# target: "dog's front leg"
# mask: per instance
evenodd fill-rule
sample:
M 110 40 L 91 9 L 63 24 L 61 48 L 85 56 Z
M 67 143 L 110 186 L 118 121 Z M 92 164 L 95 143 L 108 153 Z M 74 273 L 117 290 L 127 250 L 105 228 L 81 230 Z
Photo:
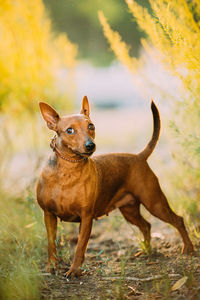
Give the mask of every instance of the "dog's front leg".
M 69 271 L 64 275 L 69 276 L 79 276 L 81 275 L 81 271 L 79 268 L 82 264 L 84 260 L 84 257 L 87 246 L 91 231 L 92 227 L 92 222 L 93 218 L 90 216 L 84 216 L 81 220 L 79 236 L 78 237 L 78 242 L 75 253 L 74 259 Z
M 44 219 L 47 232 L 48 244 L 48 263 L 46 268 L 48 272 L 54 273 L 56 266 L 57 255 L 56 250 L 56 243 L 57 225 L 57 217 L 54 215 L 46 211 L 44 213 Z

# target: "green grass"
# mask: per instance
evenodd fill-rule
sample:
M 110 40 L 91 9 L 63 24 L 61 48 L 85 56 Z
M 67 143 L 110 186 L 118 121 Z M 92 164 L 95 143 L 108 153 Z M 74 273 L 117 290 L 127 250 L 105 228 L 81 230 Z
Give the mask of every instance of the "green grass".
M 42 252 L 41 252 L 44 247 L 44 229 L 42 223 L 41 213 L 38 208 L 32 195 L 25 197 L 16 198 L 1 191 L 0 196 L 1 199 L 0 204 L 0 217 L 1 221 L 0 234 L 1 238 L 0 243 L 0 266 L 1 264 L 0 273 L 1 278 L 0 289 L 1 299 L 39 299 L 40 290 L 42 282 L 41 272 L 39 266 L 41 262 Z

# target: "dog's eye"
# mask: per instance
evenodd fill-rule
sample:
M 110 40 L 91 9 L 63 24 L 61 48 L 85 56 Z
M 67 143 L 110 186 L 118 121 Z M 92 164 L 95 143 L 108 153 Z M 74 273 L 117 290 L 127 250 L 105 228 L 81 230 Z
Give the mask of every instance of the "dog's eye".
M 72 134 L 76 133 L 75 132 L 74 128 L 68 127 L 70 128 L 67 128 L 66 132 L 71 135 Z
M 89 129 L 91 130 L 95 130 L 95 128 L 94 124 L 90 123 L 88 126 Z

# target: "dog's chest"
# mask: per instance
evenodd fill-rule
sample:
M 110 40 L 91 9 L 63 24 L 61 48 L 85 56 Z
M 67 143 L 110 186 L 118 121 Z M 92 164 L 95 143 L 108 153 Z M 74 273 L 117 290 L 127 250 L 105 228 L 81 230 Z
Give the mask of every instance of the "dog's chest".
M 69 170 L 59 170 L 53 171 L 49 168 L 48 173 L 46 169 L 40 178 L 38 186 L 38 201 L 40 205 L 43 209 L 47 210 L 53 213 L 62 219 L 67 221 L 80 216 L 83 207 L 88 207 L 92 204 L 90 199 L 94 199 L 93 194 L 93 189 L 90 188 L 90 181 L 87 175 L 83 172 L 72 172 Z

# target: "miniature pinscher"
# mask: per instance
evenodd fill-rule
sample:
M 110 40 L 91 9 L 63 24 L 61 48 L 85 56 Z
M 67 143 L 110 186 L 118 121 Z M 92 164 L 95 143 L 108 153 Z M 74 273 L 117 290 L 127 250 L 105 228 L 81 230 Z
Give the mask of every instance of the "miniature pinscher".
M 46 227 L 48 240 L 48 260 L 47 269 L 52 273 L 56 265 L 57 256 L 56 249 L 57 217 L 66 222 L 80 222 L 80 227 L 79 232 L 78 241 L 73 262 L 66 276 L 77 276 L 81 275 L 80 267 L 83 263 L 86 250 L 92 227 L 93 220 L 107 214 L 117 208 L 119 209 L 126 220 L 132 224 L 138 226 L 144 237 L 145 244 L 149 246 L 151 237 L 150 232 L 151 227 L 150 223 L 146 221 L 140 213 L 140 204 L 143 204 L 150 213 L 160 219 L 174 226 L 179 232 L 182 238 L 184 244 L 182 252 L 187 253 L 193 252 L 193 246 L 186 230 L 182 217 L 176 215 L 171 209 L 164 194 L 161 189 L 157 178 L 146 161 L 154 149 L 158 140 L 160 131 L 160 119 L 158 109 L 152 100 L 151 107 L 154 126 L 152 137 L 143 151 L 136 155 L 127 153 L 113 153 L 91 157 L 96 148 L 95 141 L 95 127 L 91 120 L 89 115 L 90 111 L 88 99 L 85 95 L 82 102 L 82 108 L 80 114 L 76 114 L 62 117 L 48 104 L 41 102 L 39 104 L 42 115 L 49 129 L 53 130 L 56 134 L 51 143 L 53 150 L 40 176 L 37 187 L 37 200 L 44 212 L 44 219 Z

